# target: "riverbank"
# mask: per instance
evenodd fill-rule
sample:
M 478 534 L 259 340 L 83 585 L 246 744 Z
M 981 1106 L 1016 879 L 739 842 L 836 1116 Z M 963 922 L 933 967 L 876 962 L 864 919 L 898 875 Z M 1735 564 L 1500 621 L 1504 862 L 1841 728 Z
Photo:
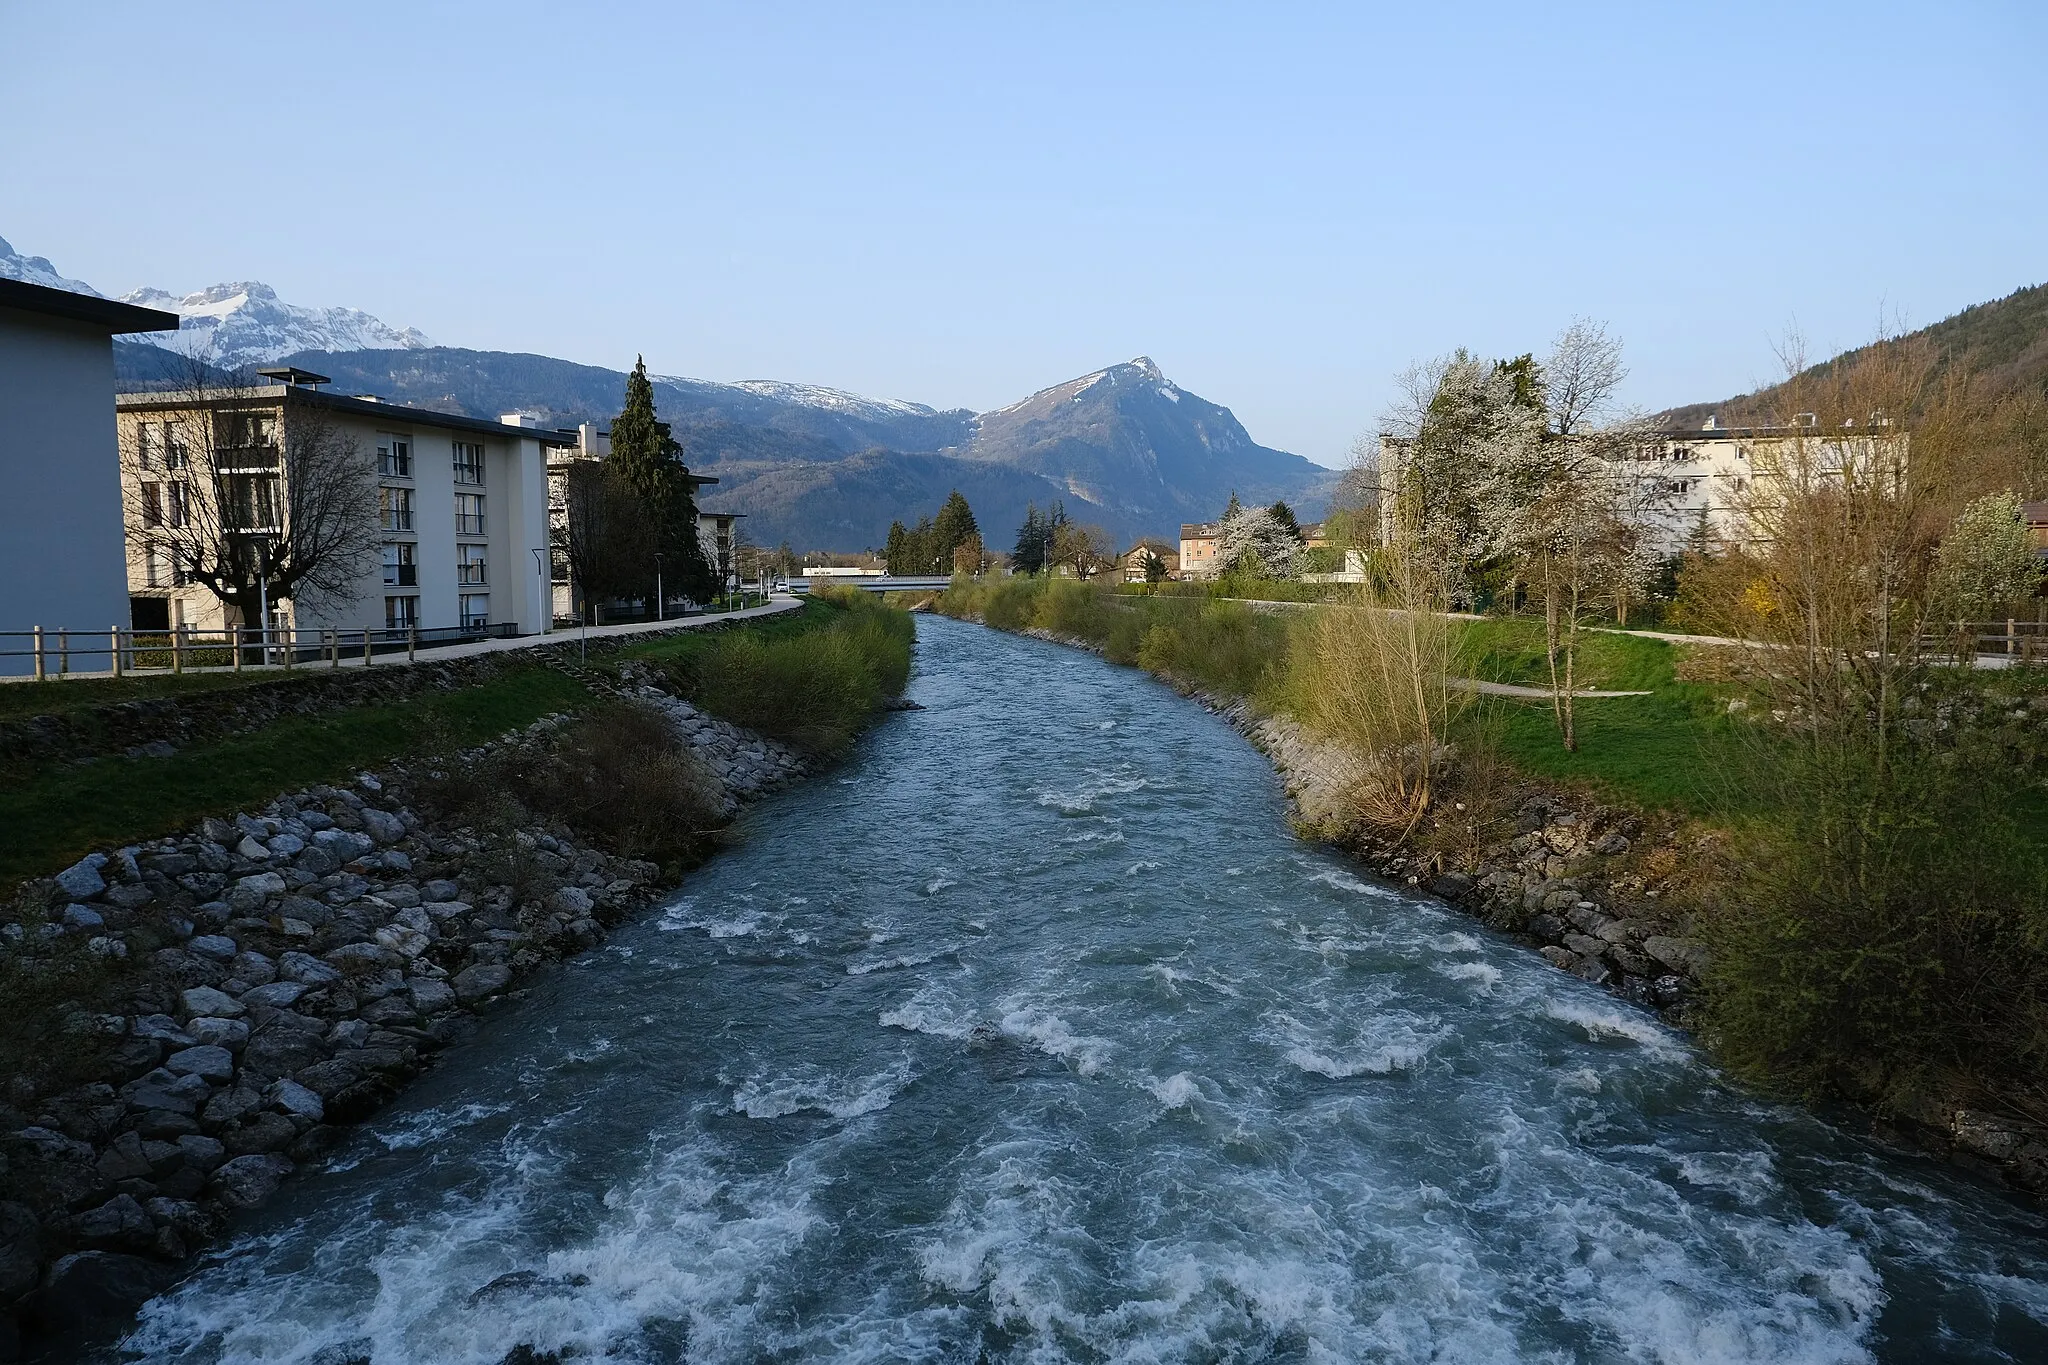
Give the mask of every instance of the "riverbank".
M 1343 848 L 1382 876 L 1430 892 L 1525 943 L 1548 962 L 1697 1033 L 1703 1021 L 1702 994 L 1717 985 L 1702 920 L 1724 909 L 1739 883 L 1729 830 L 1687 808 L 1700 762 L 1678 782 L 1660 773 L 1656 747 L 1648 764 L 1632 756 L 1617 769 L 1625 779 L 1681 798 L 1665 806 L 1637 805 L 1542 772 L 1500 762 L 1497 755 L 1462 774 L 1456 788 L 1408 838 L 1386 839 L 1356 819 L 1349 796 L 1357 760 L 1314 735 L 1282 709 L 1287 692 L 1272 636 L 1259 651 L 1251 629 L 1228 610 L 1157 631 L 1116 614 L 1114 602 L 1075 591 L 1031 601 L 1028 584 L 988 591 L 949 594 L 938 609 L 1142 667 L 1225 718 L 1276 764 L 1294 801 L 1302 834 Z M 2032 1200 L 2048 1194 L 2048 1130 L 1976 1085 L 1937 1077 L 1910 1081 L 1874 1072 L 1842 1077 L 1834 1097 L 1851 1103 L 1877 1128 L 1999 1180 Z M 1602 733 L 1590 709 L 1582 728 Z
M 0 977 L 13 1007 L 0 1037 L 0 1175 L 0 1321 L 49 1339 L 111 1322 L 178 1276 L 188 1258 L 380 1107 L 549 963 L 593 946 L 716 847 L 720 831 L 746 803 L 816 770 L 903 685 L 909 641 L 878 604 L 818 605 L 788 619 L 729 634 L 639 639 L 617 656 L 571 666 L 582 707 L 548 714 L 488 743 L 418 756 L 292 790 L 259 806 L 205 817 L 184 832 L 92 852 L 47 880 L 24 884 L 0 933 Z M 750 689 L 746 704 L 791 734 L 786 744 L 707 710 L 728 700 L 710 680 L 739 673 Z M 769 696 L 800 675 L 812 682 L 803 699 Z

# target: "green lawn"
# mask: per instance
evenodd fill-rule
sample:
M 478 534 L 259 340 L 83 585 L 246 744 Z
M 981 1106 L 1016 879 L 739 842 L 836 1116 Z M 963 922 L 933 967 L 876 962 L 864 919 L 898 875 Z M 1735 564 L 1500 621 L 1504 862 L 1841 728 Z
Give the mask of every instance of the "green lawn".
M 292 672 L 253 669 L 239 674 L 234 671 L 130 676 L 121 679 L 89 678 L 42 682 L 13 682 L 0 684 L 0 719 L 66 712 L 105 704 L 242 687 L 288 685 L 304 676 L 308 670 Z
M 506 674 L 475 687 L 389 704 L 281 719 L 248 733 L 193 746 L 166 758 L 113 757 L 51 770 L 0 790 L 0 885 L 61 869 L 93 848 L 119 845 L 185 828 L 207 814 L 224 815 L 264 803 L 279 793 L 312 783 L 339 779 L 437 740 L 473 744 L 553 711 L 578 709 L 592 700 L 584 686 L 551 669 L 537 666 Z

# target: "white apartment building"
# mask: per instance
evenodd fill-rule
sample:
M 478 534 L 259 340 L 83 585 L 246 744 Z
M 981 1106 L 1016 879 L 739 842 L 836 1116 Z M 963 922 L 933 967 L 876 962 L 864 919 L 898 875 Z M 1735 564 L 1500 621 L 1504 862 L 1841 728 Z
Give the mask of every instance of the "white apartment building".
M 546 454 L 574 437 L 528 425 L 519 417 L 490 421 L 326 392 L 326 377 L 295 369 L 259 370 L 269 385 L 199 393 L 131 393 L 118 396 L 131 622 L 137 629 L 250 627 L 207 590 L 185 580 L 176 551 L 180 533 L 200 511 L 193 500 L 212 499 L 209 511 L 229 535 L 276 535 L 293 502 L 283 484 L 293 463 L 284 454 L 298 422 L 375 475 L 378 553 L 346 590 L 328 595 L 303 594 L 272 609 L 272 628 L 539 632 L 548 629 Z M 206 442 L 210 457 L 194 459 L 199 442 Z
M 4 518 L 0 520 L 0 572 L 11 587 L 0 606 L 0 673 L 26 673 L 32 670 L 30 631 L 35 629 L 104 632 L 127 621 L 128 605 L 123 569 L 112 335 L 177 329 L 178 315 L 18 281 L 0 280 L 0 478 L 8 492 Z
M 549 451 L 547 462 L 549 527 L 558 537 L 567 524 L 569 469 L 578 461 L 605 459 L 610 453 L 610 431 L 585 422 L 573 431 L 563 431 L 563 441 Z M 738 542 L 737 521 L 746 514 L 699 511 L 697 517 L 698 543 L 715 576 L 723 578 L 728 591 L 740 585 L 736 551 Z M 567 623 L 576 620 L 578 597 L 566 556 L 556 552 L 553 557 L 550 578 L 550 608 L 554 621 Z M 693 496 L 702 488 L 719 483 L 715 477 L 689 475 Z M 504 421 L 524 420 L 517 414 L 508 414 Z

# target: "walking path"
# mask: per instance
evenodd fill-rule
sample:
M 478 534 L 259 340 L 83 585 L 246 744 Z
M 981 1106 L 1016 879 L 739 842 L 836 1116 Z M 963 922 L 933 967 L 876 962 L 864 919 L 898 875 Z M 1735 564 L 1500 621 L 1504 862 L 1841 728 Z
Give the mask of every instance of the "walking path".
M 456 644 L 419 648 L 412 659 L 401 652 L 381 654 L 368 664 L 360 654 L 342 654 L 339 668 L 396 667 L 587 640 L 594 642 L 755 619 L 801 608 L 801 598 L 777 593 L 766 605 L 728 612 L 603 626 L 563 628 L 539 634 L 471 641 Z M 328 658 L 296 662 L 291 671 L 329 670 L 338 666 Z M 73 680 L 113 678 L 110 670 L 73 670 L 62 676 Z M 171 669 L 130 669 L 122 675 L 127 678 L 150 678 L 171 676 Z M 285 673 L 282 664 L 244 664 L 242 673 Z M 185 673 L 226 673 L 234 671 L 230 664 L 203 667 L 187 666 Z M 0 683 L 33 681 L 31 675 L 0 675 Z

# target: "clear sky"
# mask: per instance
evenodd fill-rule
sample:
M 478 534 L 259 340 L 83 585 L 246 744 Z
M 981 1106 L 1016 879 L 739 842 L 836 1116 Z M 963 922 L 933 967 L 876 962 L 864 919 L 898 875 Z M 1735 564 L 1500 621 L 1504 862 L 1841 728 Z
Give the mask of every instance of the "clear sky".
M 452 345 L 514 350 L 712 378 L 783 378 L 978 410 L 1143 352 L 1185 387 L 1232 407 L 1258 439 L 1334 465 L 1385 406 L 1393 372 L 1462 343 L 1490 355 L 1538 349 L 1576 313 L 1606 320 L 1629 344 L 1629 400 L 1650 407 L 1728 396 L 1776 376 L 1773 340 L 1796 326 L 1816 355 L 1868 339 L 1885 317 L 1917 325 L 2048 277 L 2048 5 L 2036 0 L 1925 3 L 1013 5 L 79 4 L 0 2 L 0 236 L 108 292 L 261 278 L 294 303 L 353 305 Z

